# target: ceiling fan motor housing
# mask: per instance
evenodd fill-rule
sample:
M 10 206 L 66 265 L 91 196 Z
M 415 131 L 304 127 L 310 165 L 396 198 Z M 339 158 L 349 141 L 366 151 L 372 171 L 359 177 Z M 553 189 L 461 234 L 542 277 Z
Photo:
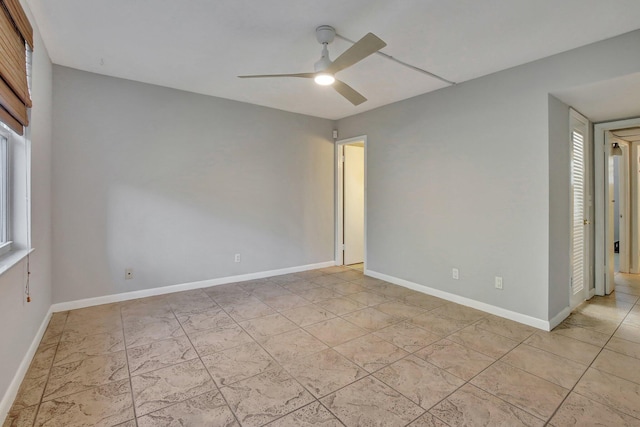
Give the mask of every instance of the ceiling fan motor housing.
M 334 40 L 336 32 L 334 28 L 328 25 L 322 25 L 316 28 L 316 36 L 319 43 L 324 44 L 329 44 Z

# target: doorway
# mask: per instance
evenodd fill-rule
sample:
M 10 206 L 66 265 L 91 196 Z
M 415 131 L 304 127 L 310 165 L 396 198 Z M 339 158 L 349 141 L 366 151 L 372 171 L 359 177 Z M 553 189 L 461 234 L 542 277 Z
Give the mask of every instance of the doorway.
M 335 257 L 336 265 L 353 265 L 362 264 L 366 270 L 366 136 L 361 136 L 338 141 L 336 143 L 336 252 Z

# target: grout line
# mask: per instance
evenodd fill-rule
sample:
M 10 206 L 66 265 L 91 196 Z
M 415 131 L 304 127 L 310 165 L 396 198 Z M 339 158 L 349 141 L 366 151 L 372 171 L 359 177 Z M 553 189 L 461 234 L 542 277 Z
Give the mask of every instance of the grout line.
M 135 402 L 134 392 L 132 384 L 132 379 L 130 367 L 129 362 L 128 352 L 128 348 L 126 344 L 126 338 L 124 328 L 124 319 L 122 313 L 122 307 L 119 307 L 119 310 L 122 327 L 122 335 L 125 357 L 127 367 L 128 377 L 131 394 L 131 399 L 135 425 L 138 426 L 138 420 L 136 407 Z

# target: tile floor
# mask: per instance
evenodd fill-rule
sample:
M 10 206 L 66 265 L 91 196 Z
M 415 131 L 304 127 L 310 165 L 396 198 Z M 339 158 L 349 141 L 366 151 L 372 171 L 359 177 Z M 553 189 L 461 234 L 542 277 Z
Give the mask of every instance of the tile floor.
M 361 270 L 339 267 L 330 268 L 58 313 L 53 316 L 4 426 L 403 426 L 562 426 L 577 425 L 640 426 L 640 280 L 619 274 L 617 293 L 588 301 L 556 329 L 549 333 L 364 276 Z

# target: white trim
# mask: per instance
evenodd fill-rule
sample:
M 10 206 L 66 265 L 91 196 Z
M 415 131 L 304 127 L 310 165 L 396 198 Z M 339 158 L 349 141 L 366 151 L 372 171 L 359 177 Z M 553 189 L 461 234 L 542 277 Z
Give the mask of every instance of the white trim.
M 566 307 L 555 316 L 547 322 L 549 326 L 545 330 L 549 331 L 556 327 L 557 326 L 570 315 L 571 311 L 570 307 Z
M 20 386 L 35 354 L 39 346 L 41 340 L 45 332 L 52 314 L 52 307 L 50 307 L 43 320 L 30 346 L 22 360 L 10 384 L 0 402 L 0 424 L 4 425 L 4 421 L 17 395 Z
M 330 267 L 335 265 L 335 261 L 328 261 L 319 263 L 273 270 L 226 277 L 193 282 L 122 293 L 58 303 L 52 305 L 52 312 L 57 312 L 82 308 L 110 303 L 142 298 L 208 287 L 237 282 L 265 278 L 285 274 Z
M 353 143 L 362 142 L 364 146 L 364 267 L 366 270 L 367 264 L 367 170 L 367 164 L 368 148 L 366 135 L 362 135 L 356 137 L 335 141 L 335 147 L 335 199 L 335 265 L 344 265 L 343 242 L 343 173 L 344 145 Z
M 605 289 L 607 266 L 606 260 L 607 256 L 606 237 L 605 230 L 607 217 L 606 212 L 605 195 L 605 180 L 606 176 L 605 157 L 605 153 L 609 151 L 605 145 L 607 142 L 604 134 L 610 130 L 631 127 L 640 126 L 640 118 L 614 121 L 596 124 L 594 130 L 594 136 L 593 140 L 594 144 L 594 167 L 595 213 L 594 217 L 595 229 L 595 252 L 594 256 L 595 268 L 595 294 L 600 295 L 605 295 Z
M 454 294 L 398 278 L 370 270 L 365 270 L 363 274 L 376 278 L 401 286 L 429 295 L 435 296 L 449 301 L 473 308 L 501 317 L 505 318 L 543 330 L 549 331 L 561 321 L 569 315 L 569 311 L 568 307 L 550 321 L 547 321 L 533 317 L 474 300 Z M 551 327 L 551 324 L 564 315 L 560 321 Z

